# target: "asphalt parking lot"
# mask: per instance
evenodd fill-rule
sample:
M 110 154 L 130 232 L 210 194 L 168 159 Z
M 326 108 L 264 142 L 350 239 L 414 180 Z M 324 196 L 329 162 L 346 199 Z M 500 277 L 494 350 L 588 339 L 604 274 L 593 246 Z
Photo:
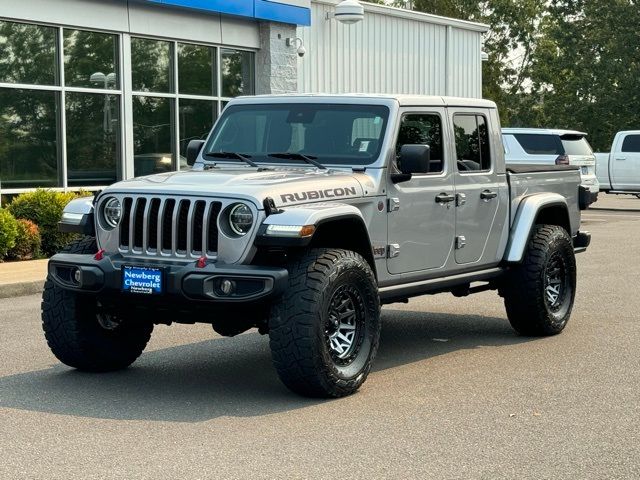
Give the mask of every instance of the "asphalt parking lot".
M 157 327 L 148 350 L 130 370 L 100 375 L 83 374 L 59 364 L 50 353 L 40 332 L 39 296 L 0 300 L 0 478 L 103 478 L 152 479 L 249 478 L 420 478 L 553 479 L 640 478 L 640 297 L 638 293 L 640 258 L 640 199 L 608 197 L 582 216 L 586 227 L 594 236 L 589 252 L 579 255 L 579 286 L 573 317 L 563 335 L 541 339 L 517 337 L 508 325 L 500 298 L 493 291 L 462 299 L 447 295 L 420 298 L 407 304 L 385 307 L 381 346 L 374 370 L 358 395 L 334 401 L 313 401 L 293 396 L 280 384 L 271 366 L 267 338 L 253 332 L 233 338 L 220 338 L 207 325 Z

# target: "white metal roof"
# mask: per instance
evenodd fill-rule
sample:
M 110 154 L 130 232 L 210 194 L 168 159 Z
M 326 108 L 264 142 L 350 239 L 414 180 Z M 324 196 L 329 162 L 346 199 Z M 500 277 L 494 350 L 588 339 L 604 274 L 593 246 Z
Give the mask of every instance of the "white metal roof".
M 574 130 L 558 129 L 529 128 L 503 128 L 502 131 L 503 134 L 529 134 L 552 135 L 556 135 L 560 136 L 565 135 L 588 136 L 588 133 Z
M 287 101 L 294 101 L 298 102 L 313 99 L 314 102 L 324 102 L 339 101 L 345 103 L 352 101 L 360 103 L 364 100 L 381 101 L 395 101 L 401 106 L 455 106 L 464 107 L 487 108 L 493 109 L 497 108 L 496 104 L 492 101 L 474 98 L 451 97 L 441 96 L 412 95 L 370 94 L 357 94 L 353 93 L 345 94 L 333 94 L 311 93 L 309 94 L 292 94 L 262 95 L 238 97 L 231 102 L 252 103 L 259 103 L 265 100 L 272 100 L 278 103 L 284 103 Z

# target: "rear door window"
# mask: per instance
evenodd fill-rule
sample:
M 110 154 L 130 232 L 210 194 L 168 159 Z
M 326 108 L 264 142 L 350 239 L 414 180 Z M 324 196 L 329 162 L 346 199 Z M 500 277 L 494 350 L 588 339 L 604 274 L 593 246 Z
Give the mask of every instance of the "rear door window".
M 515 134 L 513 135 L 528 155 L 561 155 L 564 153 L 562 144 L 560 140 L 557 136 L 553 135 L 529 134 Z
M 593 152 L 586 138 L 582 137 L 580 138 L 575 137 L 571 138 L 562 138 L 562 142 L 566 155 L 587 156 L 591 156 Z
M 453 119 L 454 127 L 458 171 L 462 173 L 470 173 L 491 170 L 491 155 L 489 145 L 490 142 L 488 132 L 486 119 L 483 115 L 469 114 L 456 114 Z
M 622 152 L 636 153 L 640 153 L 640 135 L 627 135 L 624 141 L 622 148 Z

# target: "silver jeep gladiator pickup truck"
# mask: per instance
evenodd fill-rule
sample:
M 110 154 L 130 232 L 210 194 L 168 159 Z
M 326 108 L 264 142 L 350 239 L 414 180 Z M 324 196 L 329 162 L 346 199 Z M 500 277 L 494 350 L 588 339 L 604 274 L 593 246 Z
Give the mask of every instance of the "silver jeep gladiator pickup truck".
M 274 366 L 285 385 L 298 394 L 320 397 L 338 397 L 354 393 L 366 379 L 376 355 L 380 334 L 380 304 L 402 302 L 419 295 L 450 292 L 458 297 L 494 289 L 504 298 L 508 320 L 519 334 L 535 336 L 560 334 L 570 317 L 576 290 L 576 253 L 587 249 L 591 235 L 580 231 L 579 171 L 576 167 L 505 166 L 497 107 L 490 101 L 435 97 L 353 95 L 347 96 L 287 95 L 240 98 L 229 103 L 206 140 L 190 142 L 187 158 L 192 170 L 148 176 L 116 183 L 90 199 L 77 199 L 66 207 L 60 229 L 86 235 L 50 260 L 42 307 L 43 327 L 50 348 L 61 362 L 82 370 L 100 372 L 128 367 L 142 353 L 156 324 L 208 322 L 221 335 L 233 336 L 254 327 L 269 336 Z

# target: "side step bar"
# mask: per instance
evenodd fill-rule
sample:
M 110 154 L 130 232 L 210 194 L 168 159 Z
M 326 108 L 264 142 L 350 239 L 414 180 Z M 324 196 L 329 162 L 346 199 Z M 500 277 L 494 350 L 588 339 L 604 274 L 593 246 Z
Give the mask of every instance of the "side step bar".
M 454 287 L 480 281 L 488 281 L 501 275 L 505 270 L 501 268 L 494 268 L 477 272 L 466 273 L 414 282 L 407 284 L 389 286 L 380 288 L 379 291 L 380 298 L 383 304 L 390 303 L 430 293 L 437 293 L 449 290 Z

